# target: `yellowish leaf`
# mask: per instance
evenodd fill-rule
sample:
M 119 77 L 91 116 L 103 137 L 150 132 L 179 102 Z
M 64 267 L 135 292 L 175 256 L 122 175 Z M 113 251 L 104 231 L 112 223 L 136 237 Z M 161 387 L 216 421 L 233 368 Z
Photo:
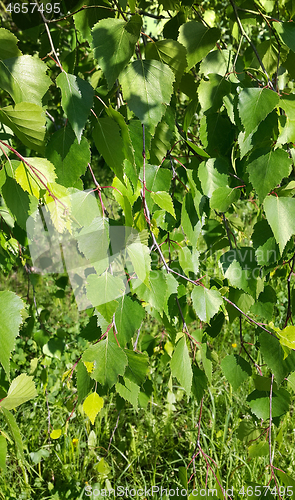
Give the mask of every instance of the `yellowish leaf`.
M 94 424 L 95 419 L 97 415 L 101 410 L 103 407 L 104 402 L 102 398 L 95 392 L 91 394 L 85 399 L 85 400 L 83 404 L 83 409 L 86 414 L 89 418 L 92 424 Z

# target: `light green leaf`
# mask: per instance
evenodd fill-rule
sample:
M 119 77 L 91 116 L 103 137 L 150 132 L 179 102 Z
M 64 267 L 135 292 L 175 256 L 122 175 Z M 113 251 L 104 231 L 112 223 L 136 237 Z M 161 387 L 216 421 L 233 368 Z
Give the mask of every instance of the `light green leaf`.
M 166 106 L 170 101 L 172 93 L 172 84 L 174 80 L 174 75 L 171 69 L 167 65 L 155 60 L 138 60 L 129 64 L 126 69 L 122 72 L 120 79 L 124 98 L 127 102 L 128 106 L 140 120 L 143 124 L 149 128 L 150 133 L 154 132 L 156 126 L 160 121 L 166 110 Z
M 217 290 L 208 289 L 202 286 L 196 286 L 193 290 L 191 296 L 193 302 L 193 306 L 196 313 L 200 320 L 208 323 L 213 316 L 217 313 L 222 303 L 222 298 L 220 294 Z
M 30 164 L 33 168 L 29 167 L 21 161 L 15 172 L 15 178 L 18 183 L 24 191 L 25 191 L 39 199 L 39 193 L 40 189 L 44 190 L 50 183 L 54 183 L 56 177 L 55 168 L 53 164 L 44 158 L 33 157 L 31 158 L 24 158 L 26 162 Z
M 238 99 L 239 100 L 238 105 L 239 114 L 243 125 L 245 129 L 245 138 L 257 128 L 258 126 L 279 103 L 279 97 L 277 93 L 269 89 L 261 88 L 244 88 L 240 93 Z
M 140 327 L 143 320 L 145 316 L 145 310 L 137 301 L 133 301 L 128 295 L 124 295 L 123 297 L 118 300 L 119 304 L 116 310 L 115 315 L 115 320 L 118 333 L 118 341 L 123 348 L 131 339 L 135 333 Z
M 203 193 L 210 198 L 215 190 L 220 187 L 224 187 L 227 186 L 228 180 L 227 172 L 228 168 L 228 164 L 225 160 L 221 158 L 211 159 L 201 163 L 198 170 L 198 176 L 201 182 Z
M 94 362 L 94 369 L 90 376 L 102 385 L 106 385 L 110 388 L 115 384 L 119 375 L 123 375 L 126 367 L 128 363 L 126 355 L 122 348 L 119 347 L 114 338 L 112 331 L 109 333 L 107 338 L 88 348 L 82 356 L 82 361 Z
M 60 233 L 64 232 L 66 230 L 71 231 L 70 211 L 71 203 L 69 192 L 65 187 L 58 184 L 54 182 L 48 183 L 48 187 L 51 193 L 55 196 L 55 200 L 47 190 L 44 196 L 44 200 L 48 209 L 49 210 L 52 222 L 57 231 Z
M 0 60 L 8 59 L 10 58 L 14 58 L 22 55 L 22 53 L 21 52 L 17 46 L 18 40 L 16 36 L 10 31 L 4 28 L 0 28 Z
M 19 329 L 22 319 L 20 312 L 24 307 L 23 301 L 14 293 L 10 291 L 0 291 L 0 361 L 6 373 L 7 378 L 10 380 L 10 355 L 14 347 L 15 339 L 19 333 Z
M 252 375 L 252 370 L 250 364 L 245 359 L 238 355 L 226 355 L 221 362 L 221 368 L 224 375 L 228 381 L 232 386 L 234 390 L 237 390 L 240 385 L 250 376 Z
M 262 354 L 264 361 L 273 374 L 278 385 L 288 376 L 291 371 L 293 371 L 293 355 L 285 357 L 282 345 L 287 345 L 287 347 L 292 347 L 284 343 L 285 341 L 288 342 L 288 335 L 289 331 L 287 329 L 287 339 L 285 336 L 285 329 L 277 332 L 279 339 L 272 336 L 265 332 L 262 332 L 259 337 L 260 346 L 260 350 Z M 287 327 L 288 328 L 295 329 L 293 326 Z M 279 335 L 283 333 L 282 337 Z
M 125 288 L 123 280 L 117 276 L 113 276 L 110 272 L 105 271 L 100 277 L 96 274 L 90 274 L 87 279 L 88 284 L 86 285 L 87 297 L 94 307 L 104 304 L 108 303 L 121 296 L 125 293 Z
M 23 446 L 22 440 L 19 428 L 17 424 L 16 420 L 14 416 L 10 411 L 5 408 L 2 408 L 2 411 L 5 417 L 12 435 L 18 451 L 22 460 L 25 461 Z
M 202 23 L 194 21 L 190 21 L 181 25 L 179 32 L 178 41 L 184 45 L 187 50 L 187 54 L 188 70 L 190 70 L 193 66 L 204 58 L 215 45 L 220 36 L 220 31 L 216 28 L 209 28 L 203 25 Z
M 73 131 L 70 126 L 66 126 L 55 132 L 50 138 L 45 150 L 45 154 L 48 160 L 55 166 L 56 176 L 56 182 L 66 187 L 70 187 L 74 185 L 77 180 L 85 173 L 87 166 L 90 161 L 90 149 L 87 140 L 83 137 L 79 145 L 77 139 Z
M 80 143 L 83 130 L 91 108 L 93 101 L 94 92 L 92 87 L 89 82 L 86 81 L 77 76 L 69 74 L 63 71 L 56 79 L 56 84 L 61 90 L 62 96 L 61 103 L 64 111 L 77 137 L 79 143 Z
M 162 271 L 158 270 L 152 270 L 150 274 L 149 281 L 149 289 L 144 283 L 136 288 L 136 292 L 139 297 L 159 312 L 162 317 L 166 301 L 167 288 L 167 284 L 166 279 Z
M 91 45 L 92 39 L 91 32 L 91 28 L 100 20 L 107 17 L 114 17 L 116 13 L 104 8 L 106 5 L 104 0 L 84 0 L 83 5 L 89 7 L 79 10 L 75 9 L 76 12 L 73 16 L 74 21 L 77 32 L 77 36 L 83 40 L 81 41 L 87 40 Z
M 224 186 L 226 187 L 220 187 L 213 191 L 210 201 L 210 207 L 215 210 L 222 212 L 226 212 L 232 203 L 234 203 L 239 200 L 241 193 L 240 189 L 235 189 L 231 188 Z
M 269 443 L 265 441 L 261 441 L 263 442 L 254 443 L 250 445 L 248 449 L 249 457 L 250 458 L 254 458 L 268 455 L 269 453 Z
M 158 60 L 170 66 L 175 75 L 176 82 L 179 82 L 187 65 L 186 54 L 186 50 L 184 46 L 180 43 L 174 40 L 169 39 L 166 39 L 151 43 L 148 43 L 145 49 L 146 57 L 148 59 L 153 59 Z
M 89 418 L 92 424 L 93 425 L 94 425 L 95 419 L 96 417 L 103 407 L 104 403 L 104 400 L 95 392 L 89 395 L 85 400 L 83 404 L 83 409 L 85 413 Z
M 290 173 L 292 161 L 289 157 L 287 152 L 281 149 L 274 150 L 271 150 L 265 153 L 265 150 L 257 150 L 254 154 L 256 158 L 251 160 L 247 167 L 249 174 L 249 179 L 257 193 L 261 202 L 263 201 L 267 194 L 279 184 L 284 177 L 288 177 Z
M 185 274 L 190 271 L 194 273 L 195 274 L 197 274 L 199 270 L 199 253 L 194 247 L 192 251 L 190 251 L 190 250 L 186 245 L 185 247 L 179 248 L 178 249 L 179 262 Z
M 131 403 L 135 410 L 139 409 L 138 408 L 138 398 L 140 390 L 140 388 L 138 385 L 127 378 L 124 377 L 124 385 L 118 381 L 116 385 L 116 390 L 121 397 L 127 401 Z
M 186 194 L 182 204 L 181 220 L 181 224 L 184 231 L 186 237 L 194 248 L 196 247 L 198 238 L 200 234 L 201 230 L 201 223 L 197 214 L 191 192 L 186 193 Z
M 46 118 L 43 109 L 35 104 L 23 102 L 17 104 L 14 106 L 8 106 L 4 108 L 0 108 L 0 120 L 11 129 L 24 145 L 36 151 L 40 151 L 43 145 L 45 133 L 45 128 Z
M 151 193 L 151 196 L 155 203 L 161 208 L 167 211 L 168 212 L 176 219 L 176 217 L 173 204 L 172 199 L 170 194 L 164 191 L 158 191 L 154 193 Z
M 96 146 L 99 152 L 104 158 L 105 161 L 114 172 L 117 177 L 123 182 L 123 163 L 125 159 L 124 148 L 124 144 L 120 133 L 120 129 L 117 123 L 112 119 L 108 117 L 103 118 L 99 118 L 93 131 L 93 138 Z
M 291 349 L 295 349 L 295 326 L 288 326 L 282 330 L 277 332 L 279 336 L 279 340 L 280 344 L 290 348 Z
M 13 99 L 15 103 L 32 103 L 42 107 L 42 98 L 51 84 L 51 79 L 46 75 L 47 67 L 45 63 L 36 57 L 28 55 L 24 55 L 22 56 L 16 57 L 0 61 L 0 87 L 7 91 Z
M 270 408 L 269 399 L 270 392 L 254 390 L 247 398 L 248 403 L 252 411 L 257 417 L 257 418 L 265 420 L 269 419 Z M 290 395 L 288 391 L 284 389 L 280 389 L 278 390 L 273 390 L 272 397 L 272 418 L 279 417 L 283 415 L 288 411 L 290 403 Z
M 127 22 L 121 19 L 103 19 L 96 24 L 92 30 L 92 39 L 93 37 L 92 47 L 94 51 L 94 55 L 103 71 L 107 80 L 109 89 L 111 89 L 119 75 L 129 61 L 134 52 L 135 45 L 139 37 L 142 23 L 141 17 L 136 14 Z
M 6 463 L 7 447 L 7 442 L 6 438 L 2 435 L 0 435 L 0 467 L 5 473 L 7 469 L 6 467 Z
M 273 26 L 276 31 L 279 35 L 282 41 L 294 52 L 295 52 L 295 26 L 293 22 L 272 22 Z
M 29 376 L 25 374 L 21 374 L 13 380 L 9 388 L 7 395 L 0 403 L 0 407 L 10 410 L 29 400 L 34 398 L 38 395 L 33 381 L 33 377 Z
M 151 260 L 149 247 L 140 240 L 140 232 L 139 235 L 133 242 L 131 241 L 129 245 L 127 240 L 127 253 L 132 265 L 128 270 L 130 274 L 132 271 L 135 272 L 140 281 L 148 286 L 151 264 Z
M 280 98 L 280 106 L 285 112 L 287 116 L 280 116 L 280 135 L 278 139 L 278 144 L 282 144 L 290 142 L 295 143 L 295 97 L 294 93 L 289 95 L 285 95 Z
M 280 249 L 281 255 L 286 244 L 295 232 L 295 198 L 289 198 L 273 196 L 267 196 L 264 202 L 264 208 L 267 220 L 272 230 Z
M 190 395 L 192 384 L 193 373 L 187 345 L 185 336 L 184 334 L 177 344 L 170 363 L 172 375 L 177 378 L 177 379 L 180 384 L 185 390 L 188 396 Z
M 228 279 L 230 284 L 255 296 L 256 294 L 257 282 L 257 278 L 259 275 L 259 269 L 256 262 L 254 249 L 251 247 L 241 247 L 238 249 L 230 249 L 219 258 L 224 272 L 224 276 Z

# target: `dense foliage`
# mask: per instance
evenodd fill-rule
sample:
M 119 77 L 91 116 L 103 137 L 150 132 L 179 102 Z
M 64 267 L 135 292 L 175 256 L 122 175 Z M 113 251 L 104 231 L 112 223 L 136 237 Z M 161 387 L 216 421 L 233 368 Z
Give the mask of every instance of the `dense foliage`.
M 147 407 L 152 397 L 151 381 L 153 359 L 161 349 L 162 363 L 169 371 L 169 389 L 175 379 L 187 396 L 197 404 L 199 418 L 189 477 L 195 482 L 195 458 L 202 458 L 218 484 L 218 497 L 230 497 L 200 441 L 203 402 L 212 381 L 212 361 L 215 338 L 229 325 L 238 325 L 240 350 L 221 359 L 221 369 L 233 392 L 244 386 L 247 393 L 248 413 L 240 422 L 239 437 L 249 444 L 250 457 L 269 456 L 269 466 L 263 484 L 272 484 L 267 498 L 283 498 L 279 483 L 295 498 L 295 480 L 280 469 L 273 451 L 273 431 L 289 410 L 295 381 L 295 294 L 293 289 L 295 218 L 295 99 L 294 90 L 295 46 L 294 1 L 286 0 L 208 1 L 198 5 L 191 0 L 131 1 L 79 1 L 10 3 L 3 8 L 0 35 L 0 152 L 1 158 L 0 185 L 1 203 L 0 264 L 3 275 L 22 267 L 31 285 L 25 297 L 4 288 L 0 293 L 0 335 L 1 391 L 0 412 L 10 428 L 0 435 L 0 466 L 5 469 L 8 435 L 14 438 L 21 461 L 25 462 L 22 441 L 12 409 L 37 396 L 33 375 L 46 359 L 59 357 L 66 343 L 59 327 L 47 328 L 51 309 L 39 308 L 35 288 L 41 275 L 53 274 L 56 285 L 55 298 L 66 301 L 69 284 L 81 315 L 87 310 L 87 322 L 78 334 L 84 341 L 83 351 L 64 375 L 64 380 L 75 383 L 77 402 L 93 424 L 109 394 L 115 394 L 118 409 L 130 404 L 135 410 Z M 10 363 L 19 333 L 23 342 L 33 339 L 40 351 L 29 374 Z M 147 316 L 156 321 L 162 334 L 160 340 L 143 329 Z M 283 289 L 287 298 L 282 315 L 278 313 L 278 291 Z M 51 439 L 59 439 L 62 429 L 51 429 Z

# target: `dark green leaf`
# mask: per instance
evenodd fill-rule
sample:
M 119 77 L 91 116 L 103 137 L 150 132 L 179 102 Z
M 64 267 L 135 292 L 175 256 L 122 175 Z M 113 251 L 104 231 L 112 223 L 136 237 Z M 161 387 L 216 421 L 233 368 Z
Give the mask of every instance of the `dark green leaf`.
M 80 143 L 83 130 L 93 102 L 94 91 L 89 82 L 86 81 L 77 76 L 69 74 L 63 71 L 63 72 L 59 74 L 56 80 L 56 84 L 61 90 L 62 96 L 61 103 L 64 111 L 77 137 L 79 143 Z
M 228 381 L 232 386 L 234 390 L 237 390 L 240 385 L 250 376 L 252 375 L 252 370 L 250 364 L 244 359 L 238 355 L 227 355 L 221 362 L 221 368 L 223 373 Z

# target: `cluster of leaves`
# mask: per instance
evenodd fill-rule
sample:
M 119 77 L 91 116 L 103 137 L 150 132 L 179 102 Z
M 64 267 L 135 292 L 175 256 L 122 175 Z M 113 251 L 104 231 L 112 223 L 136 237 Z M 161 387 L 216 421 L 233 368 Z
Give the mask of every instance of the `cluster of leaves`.
M 67 7 L 66 2 L 61 18 L 46 19 L 41 13 L 3 15 L 6 27 L 0 29 L 1 95 L 4 104 L 0 108 L 1 134 L 0 145 L 2 165 L 0 179 L 2 233 L 0 237 L 0 265 L 8 270 L 12 262 L 31 266 L 28 244 L 33 258 L 34 230 L 43 243 L 43 269 L 50 271 L 53 259 L 61 273 L 68 257 L 67 246 L 88 261 L 85 267 L 78 260 L 67 270 L 77 299 L 87 298 L 83 307 L 92 307 L 90 320 L 81 335 L 90 343 L 76 364 L 78 403 L 83 402 L 92 421 L 102 406 L 101 396 L 109 389 L 138 409 L 139 401 L 149 400 L 147 378 L 154 339 L 139 335 L 146 313 L 158 320 L 167 332 L 166 362 L 187 395 L 201 402 L 211 375 L 210 349 L 206 339 L 217 336 L 225 322 L 240 318 L 241 355 L 227 355 L 222 362 L 223 373 L 235 390 L 251 376 L 256 388 L 247 396 L 253 420 L 269 421 L 270 446 L 272 421 L 277 424 L 290 407 L 290 394 L 281 384 L 295 369 L 295 328 L 292 323 L 295 216 L 294 148 L 295 136 L 295 98 L 294 93 L 295 31 L 293 2 L 257 1 L 225 5 L 212 1 L 203 11 L 190 0 L 150 2 L 89 2 Z M 9 380 L 9 362 L 25 305 L 13 292 L 0 292 L 1 324 L 6 325 L 0 336 L 0 361 Z M 287 306 L 284 325 L 276 324 L 274 309 L 277 299 L 274 285 L 279 271 L 286 280 Z M 114 175 L 112 186 L 102 188 L 97 180 L 100 165 L 106 165 Z M 243 318 L 253 323 L 253 350 L 247 350 L 243 337 Z M 238 212 L 250 202 L 257 208 L 251 223 L 239 219 Z M 111 218 L 103 190 L 112 188 L 117 214 Z M 86 168 L 92 177 L 98 199 L 83 190 L 88 187 Z M 6 415 L 10 392 L 0 405 Z M 269 371 L 262 376 L 261 356 Z M 53 234 L 50 245 L 57 247 L 48 253 L 47 240 Z M 191 322 L 197 321 L 202 329 L 188 328 Z M 147 34 L 151 19 L 158 21 Z M 125 255 L 120 265 L 118 255 Z M 29 25 L 23 30 L 24 18 Z M 57 253 L 62 245 L 64 255 Z

